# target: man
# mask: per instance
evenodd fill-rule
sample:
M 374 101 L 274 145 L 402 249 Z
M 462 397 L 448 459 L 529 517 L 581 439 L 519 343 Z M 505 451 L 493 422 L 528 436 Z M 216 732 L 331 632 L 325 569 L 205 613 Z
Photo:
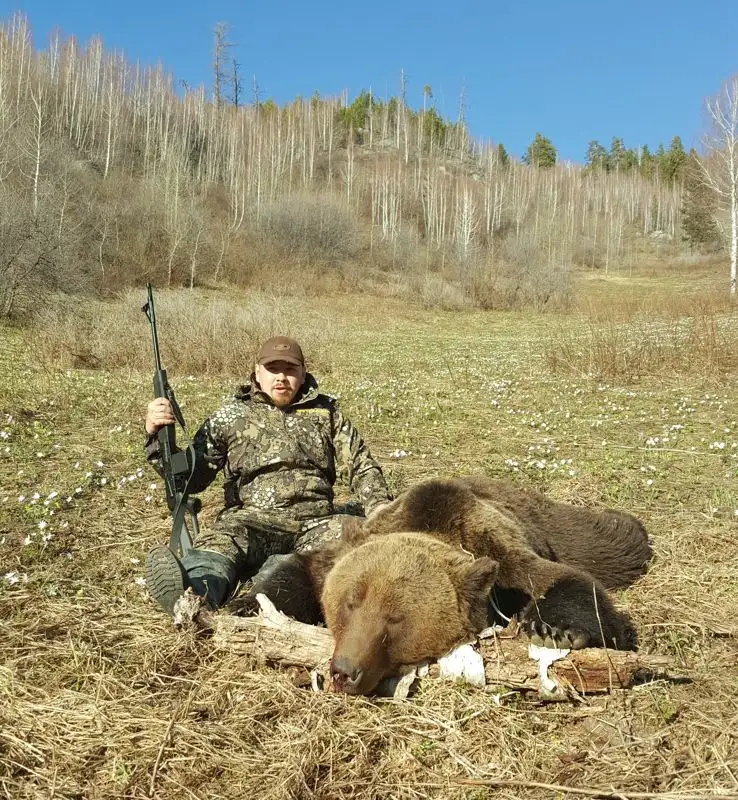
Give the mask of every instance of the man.
M 234 399 L 208 418 L 194 437 L 195 465 L 188 489 L 195 494 L 210 485 L 220 470 L 224 471 L 225 506 L 210 529 L 203 530 L 181 561 L 166 547 L 157 547 L 148 554 L 146 562 L 147 585 L 152 598 L 171 615 L 176 601 L 189 586 L 213 608 L 223 605 L 240 581 L 254 575 L 269 557 L 292 552 L 303 552 L 340 535 L 344 515 L 335 512 L 333 487 L 339 474 L 346 478 L 353 496 L 362 504 L 367 514 L 390 500 L 383 474 L 353 425 L 343 415 L 332 397 L 319 393 L 316 379 L 306 371 L 302 349 L 294 339 L 279 335 L 266 341 L 259 351 L 250 384 L 240 387 Z M 145 450 L 148 460 L 158 465 L 159 456 L 158 429 L 175 421 L 167 399 L 158 397 L 147 405 Z

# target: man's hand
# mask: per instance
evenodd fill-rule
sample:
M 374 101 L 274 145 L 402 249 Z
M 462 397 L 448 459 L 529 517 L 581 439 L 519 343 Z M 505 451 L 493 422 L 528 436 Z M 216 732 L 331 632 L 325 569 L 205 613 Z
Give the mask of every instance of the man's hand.
M 162 397 L 153 399 L 148 405 L 145 424 L 146 431 L 149 435 L 153 435 L 161 428 L 167 425 L 176 423 L 169 400 Z

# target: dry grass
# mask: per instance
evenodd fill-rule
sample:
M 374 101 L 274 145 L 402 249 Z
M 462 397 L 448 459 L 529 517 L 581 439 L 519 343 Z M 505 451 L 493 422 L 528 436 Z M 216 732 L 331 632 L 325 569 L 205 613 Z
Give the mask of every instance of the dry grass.
M 546 346 L 546 364 L 554 374 L 575 374 L 617 381 L 633 381 L 649 375 L 694 375 L 706 378 L 724 378 L 738 371 L 738 316 L 718 315 L 711 312 L 698 312 L 690 317 L 654 318 L 640 315 L 630 320 L 614 319 L 584 320 L 580 327 L 564 330 Z
M 180 374 L 221 374 L 249 376 L 260 343 L 274 334 L 292 335 L 299 339 L 311 356 L 311 366 L 324 369 L 331 360 L 327 353 L 336 334 L 328 312 L 307 322 L 302 318 L 300 301 L 294 297 L 267 291 L 254 291 L 230 299 L 227 294 L 202 291 L 177 290 L 154 293 L 162 362 L 165 367 Z M 129 290 L 115 302 L 86 301 L 61 295 L 39 309 L 29 342 L 38 360 L 48 365 L 90 368 L 147 370 L 153 363 L 150 329 L 141 310 L 146 298 L 145 292 Z
M 322 361 L 319 376 L 326 389 L 341 392 L 343 407 L 361 429 L 396 489 L 424 476 L 481 472 L 548 489 L 552 496 L 573 502 L 622 506 L 643 517 L 652 535 L 656 556 L 648 576 L 619 600 L 635 616 L 646 651 L 669 654 L 694 677 L 690 685 L 654 683 L 606 698 L 584 698 L 581 703 L 541 706 L 532 698 L 509 696 L 497 706 L 488 694 L 456 685 L 427 685 L 407 703 L 312 694 L 295 686 L 292 677 L 211 649 L 207 640 L 176 632 L 152 606 L 140 584 L 143 554 L 167 538 L 167 508 L 140 456 L 141 415 L 150 393 L 148 333 L 138 297 L 102 309 L 95 330 L 128 330 L 132 360 L 115 360 L 117 335 L 107 340 L 118 371 L 54 368 L 23 332 L 6 330 L 0 354 L 0 593 L 0 796 L 8 799 L 217 798 L 369 798 L 738 797 L 738 550 L 734 544 L 738 498 L 738 403 L 731 388 L 735 372 L 704 379 L 698 371 L 673 372 L 669 381 L 645 370 L 635 385 L 549 373 L 542 346 L 556 331 L 574 324 L 572 317 L 430 311 L 391 301 L 339 298 L 276 309 L 294 316 Z M 170 351 L 166 366 L 191 423 L 205 416 L 233 386 L 234 379 L 185 380 Z M 169 342 L 175 327 L 161 292 L 161 338 Z M 218 509 L 219 489 L 206 492 L 204 522 Z M 233 297 L 228 314 L 250 302 Z M 217 299 L 199 294 L 199 310 Z M 181 363 L 206 364 L 190 353 Z
M 738 372 L 738 305 L 725 290 L 719 291 L 720 271 L 700 269 L 695 276 L 683 271 L 670 278 L 664 270 L 641 273 L 630 279 L 620 276 L 608 281 L 601 280 L 590 281 L 586 291 L 581 294 L 571 324 L 560 328 L 543 348 L 547 365 L 552 374 L 574 375 L 618 382 L 633 382 L 645 376 L 691 375 L 699 378 L 723 380 Z

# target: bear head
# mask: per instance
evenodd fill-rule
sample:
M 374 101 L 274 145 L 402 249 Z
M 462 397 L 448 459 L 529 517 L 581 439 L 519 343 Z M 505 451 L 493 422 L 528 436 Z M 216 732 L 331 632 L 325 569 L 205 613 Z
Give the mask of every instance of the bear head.
M 396 673 L 399 667 L 438 658 L 460 643 L 471 638 L 487 625 L 487 598 L 498 572 L 498 564 L 486 557 L 473 560 L 470 555 L 427 534 L 402 532 L 367 537 L 363 542 L 342 551 L 327 574 L 322 587 L 321 602 L 326 622 L 336 640 L 331 669 L 333 690 L 355 694 L 371 693 L 383 678 Z

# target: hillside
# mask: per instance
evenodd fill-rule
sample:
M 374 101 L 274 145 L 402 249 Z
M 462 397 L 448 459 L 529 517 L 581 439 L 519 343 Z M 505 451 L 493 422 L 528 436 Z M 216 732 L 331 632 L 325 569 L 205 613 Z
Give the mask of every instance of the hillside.
M 211 100 L 203 89 L 184 88 L 160 68 L 129 64 L 123 55 L 106 51 L 101 41 L 52 40 L 44 51 L 33 50 L 26 20 L 18 14 L 0 26 L 0 57 L 3 75 L 0 110 L 0 317 L 23 317 L 50 291 L 107 295 L 147 280 L 166 286 L 237 284 L 254 286 L 285 285 L 312 293 L 353 290 L 404 295 L 434 306 L 500 308 L 565 304 L 571 300 L 572 272 L 578 269 L 610 271 L 672 261 L 690 252 L 682 243 L 682 182 L 626 168 L 600 169 L 602 154 L 587 169 L 576 165 L 535 166 L 508 159 L 502 147 L 471 140 L 463 123 L 442 120 L 432 107 L 414 111 L 397 98 L 381 100 L 365 92 L 354 101 L 314 96 L 279 107 L 269 101 L 239 107 Z

